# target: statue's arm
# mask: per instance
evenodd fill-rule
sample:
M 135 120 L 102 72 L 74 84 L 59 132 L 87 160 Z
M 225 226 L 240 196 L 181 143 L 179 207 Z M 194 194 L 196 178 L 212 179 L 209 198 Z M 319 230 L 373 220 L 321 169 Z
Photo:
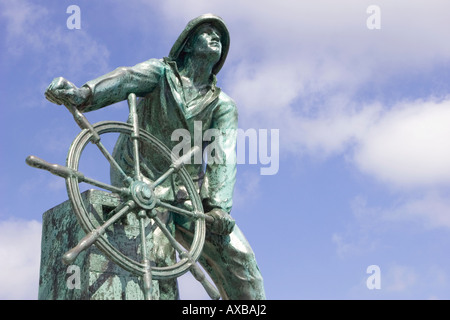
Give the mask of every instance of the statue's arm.
M 80 88 L 89 88 L 89 97 L 80 109 L 81 111 L 86 112 L 92 111 L 115 103 L 121 101 L 126 100 L 130 93 L 134 93 L 139 97 L 144 96 L 152 91 L 158 84 L 163 73 L 164 68 L 160 60 L 152 59 L 136 65 L 132 67 L 120 67 L 111 72 L 93 80 L 89 81 Z
M 84 112 L 92 111 L 126 99 L 130 93 L 134 93 L 138 96 L 144 96 L 151 91 L 157 86 L 164 71 L 163 61 L 152 59 L 130 67 L 121 67 L 109 73 L 88 82 L 79 88 L 69 81 L 61 77 L 55 78 L 46 90 L 45 95 L 48 100 L 59 105 L 63 104 L 67 106 L 75 107 Z
M 215 208 L 220 209 L 227 213 L 230 213 L 233 201 L 232 201 L 236 175 L 236 149 L 237 135 L 238 115 L 236 105 L 229 97 L 226 102 L 221 104 L 214 112 L 211 128 L 216 130 L 216 133 L 220 135 L 216 142 L 216 148 L 222 152 L 222 156 L 216 161 L 210 161 L 206 166 L 204 181 L 201 190 L 201 195 L 206 212 Z

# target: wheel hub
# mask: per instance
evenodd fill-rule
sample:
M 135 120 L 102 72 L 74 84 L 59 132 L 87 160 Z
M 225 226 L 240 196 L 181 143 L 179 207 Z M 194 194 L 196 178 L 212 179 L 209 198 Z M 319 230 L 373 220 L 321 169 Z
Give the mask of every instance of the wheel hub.
M 130 188 L 133 199 L 137 204 L 139 206 L 146 209 L 151 209 L 155 206 L 156 202 L 156 198 L 154 193 L 152 189 L 145 183 L 141 181 L 134 181 L 131 186 Z

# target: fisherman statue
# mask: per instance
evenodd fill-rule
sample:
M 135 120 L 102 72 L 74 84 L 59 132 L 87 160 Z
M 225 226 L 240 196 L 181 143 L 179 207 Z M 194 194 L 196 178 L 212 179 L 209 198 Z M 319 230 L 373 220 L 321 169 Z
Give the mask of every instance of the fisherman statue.
M 84 113 L 99 109 L 127 99 L 129 94 L 134 93 L 139 99 L 136 110 L 139 117 L 139 127 L 161 140 L 171 151 L 180 141 L 173 141 L 173 133 L 178 129 L 187 130 L 193 138 L 196 129 L 203 133 L 212 128 L 222 136 L 215 138 L 216 148 L 226 155 L 235 153 L 237 138 L 238 112 L 235 102 L 216 85 L 216 77 L 225 62 L 230 46 L 229 32 L 223 20 L 216 15 L 204 14 L 190 21 L 175 42 L 168 56 L 161 59 L 151 59 L 131 67 L 122 67 L 88 82 L 79 88 L 69 81 L 61 77 L 54 79 L 45 92 L 46 99 L 56 104 L 70 106 Z M 186 164 L 190 176 L 196 184 L 206 215 L 212 217 L 207 224 L 206 240 L 199 261 L 214 282 L 223 299 L 265 299 L 263 280 L 252 249 L 231 215 L 232 203 L 236 174 L 236 161 L 209 161 L 202 158 L 202 163 Z M 112 155 L 127 174 L 132 174 L 133 166 L 131 162 L 132 146 L 130 137 L 120 134 Z M 189 206 L 184 190 L 173 179 L 169 179 L 155 190 L 159 198 L 169 202 Z M 178 215 L 173 215 L 176 239 L 187 248 L 192 240 L 192 222 Z M 159 155 L 144 148 L 140 150 L 150 173 L 144 178 L 151 181 L 161 173 Z M 111 170 L 111 184 L 120 187 L 125 183 L 115 170 Z M 165 254 L 170 250 L 161 239 L 158 252 Z M 202 149 L 208 145 L 203 142 Z

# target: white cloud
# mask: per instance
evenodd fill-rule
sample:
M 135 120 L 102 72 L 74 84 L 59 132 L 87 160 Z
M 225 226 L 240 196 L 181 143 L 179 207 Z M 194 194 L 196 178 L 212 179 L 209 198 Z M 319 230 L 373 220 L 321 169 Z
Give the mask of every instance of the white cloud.
M 435 0 L 424 3 L 412 3 L 406 0 L 387 1 L 382 0 L 377 3 L 381 9 L 382 23 L 382 30 L 368 30 L 366 20 L 369 16 L 365 10 L 373 3 L 354 0 L 345 0 L 338 3 L 331 0 L 324 0 L 312 2 L 290 0 L 282 1 L 264 0 L 255 5 L 255 1 L 183 1 L 169 0 L 160 5 L 160 10 L 168 17 L 181 26 L 194 17 L 203 13 L 212 12 L 222 16 L 230 27 L 232 44 L 232 56 L 238 58 L 247 57 L 250 64 L 252 57 L 254 65 L 261 65 L 261 56 L 279 59 L 289 65 L 294 65 L 305 58 L 310 64 L 335 68 L 342 68 L 338 78 L 357 73 L 363 74 L 369 69 L 376 72 L 380 65 L 388 63 L 398 70 L 407 66 L 416 68 L 427 65 L 437 59 L 448 58 L 450 51 L 450 45 L 435 35 L 449 29 L 450 23 L 447 18 L 447 12 L 450 6 L 445 0 Z
M 385 113 L 380 120 L 372 124 L 368 129 L 367 134 L 362 136 L 355 154 L 355 163 L 362 171 L 368 173 L 386 183 L 395 186 L 403 188 L 442 185 L 440 184 L 450 185 L 450 100 L 438 101 L 420 101 L 398 105 Z
M 395 227 L 392 222 L 401 222 L 406 221 L 415 223 L 422 228 L 429 230 L 439 228 L 450 228 L 450 201 L 448 196 L 448 192 L 442 190 L 436 191 L 430 190 L 419 196 L 412 195 L 387 208 L 369 206 L 365 197 L 355 197 L 351 204 L 354 216 L 361 230 L 366 234 L 373 234 L 385 232 L 388 228 Z
M 429 191 L 423 196 L 414 198 L 406 202 L 391 210 L 387 210 L 383 215 L 383 218 L 387 221 L 414 221 L 421 225 L 427 229 L 446 228 L 450 228 L 450 201 L 448 195 L 434 191 Z
M 348 151 L 353 142 L 361 141 L 363 145 L 356 157 L 359 167 L 377 175 L 383 174 L 387 177 L 396 167 L 390 163 L 392 170 L 378 173 L 376 168 L 370 164 L 377 160 L 389 161 L 387 149 L 378 150 L 374 160 L 367 159 L 377 146 L 382 146 L 381 140 L 364 134 L 370 129 L 374 132 L 381 129 L 379 121 L 383 107 L 381 103 L 356 101 L 353 96 L 359 89 L 374 83 L 388 84 L 397 75 L 426 72 L 438 64 L 450 60 L 450 44 L 437 35 L 450 28 L 450 22 L 446 17 L 450 4 L 442 0 L 413 4 L 407 1 L 379 1 L 382 18 L 382 30 L 368 30 L 366 26 L 367 8 L 371 3 L 352 0 L 337 3 L 330 1 L 303 2 L 297 1 L 260 1 L 256 7 L 252 1 L 211 2 L 207 1 L 165 1 L 161 9 L 169 19 L 186 22 L 201 13 L 212 12 L 223 16 L 230 28 L 232 44 L 228 62 L 222 75 L 226 90 L 239 106 L 241 122 L 246 126 L 280 128 L 281 149 L 296 153 L 329 155 Z M 412 176 L 412 166 L 403 166 L 399 172 L 395 172 L 392 179 L 422 183 L 427 179 L 434 180 L 442 173 L 443 165 L 448 159 L 446 151 L 436 151 L 436 139 L 430 144 L 424 132 L 433 121 L 444 113 L 444 106 L 432 113 L 431 106 L 426 104 L 426 110 L 410 121 L 415 121 L 425 115 L 425 123 L 410 137 L 411 149 L 394 150 L 393 160 L 402 162 L 408 157 L 421 153 L 414 164 L 417 170 Z M 410 134 L 413 123 L 403 122 L 406 126 L 404 133 L 392 123 L 390 132 L 396 135 L 387 147 L 395 148 L 403 134 Z M 433 139 L 447 133 L 443 128 L 434 127 L 431 133 Z M 385 114 L 385 126 L 389 119 L 395 120 L 395 113 Z M 430 153 L 429 161 L 422 161 L 426 152 Z M 434 167 L 428 175 L 429 163 Z M 397 118 L 403 116 L 408 113 L 399 113 Z M 447 114 L 438 124 L 443 124 Z M 446 173 L 440 178 L 448 179 Z
M 364 107 L 360 110 L 336 111 L 331 111 L 327 114 L 322 114 L 316 118 L 303 118 L 301 121 L 289 120 L 286 123 L 292 134 L 291 141 L 293 141 L 305 150 L 307 154 L 327 156 L 347 151 L 349 147 L 356 145 L 360 139 L 378 118 L 381 108 L 380 106 L 375 104 Z
M 295 67 L 281 62 L 271 60 L 265 62 L 264 67 L 258 68 L 254 64 L 242 62 L 233 67 L 233 73 L 227 75 L 232 78 L 226 80 L 229 82 L 228 86 L 232 93 L 233 98 L 246 108 L 241 109 L 241 114 L 252 115 L 250 116 L 265 115 L 267 118 L 267 113 L 274 114 L 278 114 L 286 109 L 298 95 L 298 92 L 302 89 L 301 76 L 300 71 L 296 72 Z M 271 79 L 283 80 L 281 81 L 267 81 Z
M 109 53 L 108 49 L 82 28 L 76 31 L 67 29 L 65 21 L 57 18 L 51 7 L 25 0 L 9 1 L 0 1 L 1 15 L 5 22 L 6 28 L 5 36 L 7 48 L 6 54 L 12 65 L 19 63 L 24 64 L 29 68 L 27 76 L 34 73 L 40 76 L 34 78 L 35 88 L 41 90 L 46 87 L 53 78 L 62 75 L 69 77 L 73 81 L 80 79 L 86 79 L 90 76 L 109 71 L 108 63 Z M 84 73 L 83 78 L 80 77 L 80 69 Z M 62 11 L 61 16 L 65 17 L 66 13 Z
M 41 224 L 33 220 L 4 220 L 0 222 L 0 260 L 2 263 L 0 275 L 0 299 L 9 300 L 37 299 L 39 282 L 40 249 L 41 237 Z
M 1 1 L 0 4 L 2 8 L 2 15 L 7 23 L 6 26 L 6 33 L 5 37 L 8 44 L 8 51 L 13 54 L 22 54 L 26 47 L 30 46 L 35 48 L 44 49 L 45 45 L 41 38 L 35 36 L 30 30 L 30 26 L 34 26 L 45 19 L 48 15 L 48 10 L 44 7 L 25 1 Z
M 374 206 L 369 203 L 367 198 L 362 196 L 355 197 L 350 203 L 353 219 L 349 220 L 343 229 L 332 234 L 331 241 L 335 245 L 336 253 L 340 258 L 344 258 L 377 251 L 381 249 L 385 244 L 383 240 L 393 233 L 397 233 L 402 226 L 408 225 L 411 230 L 432 231 L 439 229 L 446 231 L 450 230 L 450 199 L 446 190 L 428 190 L 423 194 L 419 195 L 415 194 L 408 194 L 404 195 L 391 205 L 381 206 Z

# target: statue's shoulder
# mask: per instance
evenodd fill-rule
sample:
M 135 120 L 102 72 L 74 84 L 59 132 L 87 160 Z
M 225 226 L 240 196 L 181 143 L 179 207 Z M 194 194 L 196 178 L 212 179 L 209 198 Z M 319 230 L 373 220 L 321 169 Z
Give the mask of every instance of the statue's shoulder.
M 216 111 L 218 115 L 227 115 L 227 117 L 231 116 L 237 118 L 238 112 L 237 106 L 234 100 L 224 92 L 221 90 L 218 96 L 218 100 L 216 106 Z
M 142 72 L 146 72 L 157 73 L 162 74 L 167 66 L 166 62 L 162 59 L 159 59 L 153 58 L 148 60 L 147 60 L 140 63 L 136 64 L 133 68 Z
M 219 101 L 220 104 L 224 105 L 228 105 L 231 107 L 236 108 L 236 105 L 234 100 L 227 94 L 222 90 L 219 87 L 220 92 L 218 97 Z
M 151 58 L 141 63 L 143 64 L 155 67 L 160 67 L 162 68 L 166 66 L 167 65 L 164 59 Z

